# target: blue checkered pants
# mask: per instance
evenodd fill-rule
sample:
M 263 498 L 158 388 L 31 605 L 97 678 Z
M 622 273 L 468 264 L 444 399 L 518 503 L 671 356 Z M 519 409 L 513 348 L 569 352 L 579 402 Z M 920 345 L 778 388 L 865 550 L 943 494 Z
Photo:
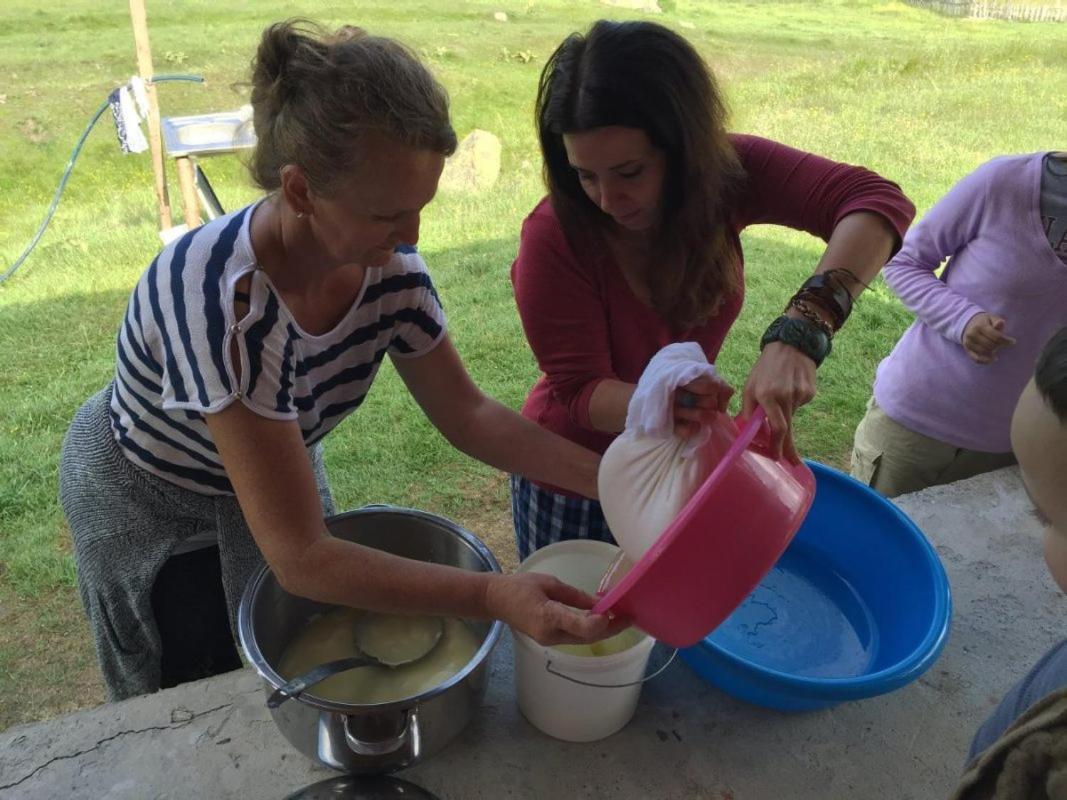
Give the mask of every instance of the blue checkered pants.
M 536 550 L 555 542 L 573 539 L 592 539 L 616 544 L 606 524 L 599 502 L 588 498 L 572 497 L 545 490 L 520 476 L 511 475 L 511 498 L 514 526 L 520 560 L 524 560 Z

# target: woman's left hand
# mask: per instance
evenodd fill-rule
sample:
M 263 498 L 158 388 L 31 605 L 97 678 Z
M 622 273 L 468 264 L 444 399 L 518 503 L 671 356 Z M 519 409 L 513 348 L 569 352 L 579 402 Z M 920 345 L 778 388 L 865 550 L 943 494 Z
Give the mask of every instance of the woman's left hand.
M 813 360 L 792 346 L 779 342 L 771 342 L 764 349 L 749 375 L 744 386 L 742 413 L 746 418 L 753 413 L 757 405 L 764 409 L 771 431 L 771 452 L 777 458 L 784 454 L 789 461 L 795 464 L 800 462 L 793 440 L 791 423 L 794 411 L 814 398 L 816 390 L 816 366 Z

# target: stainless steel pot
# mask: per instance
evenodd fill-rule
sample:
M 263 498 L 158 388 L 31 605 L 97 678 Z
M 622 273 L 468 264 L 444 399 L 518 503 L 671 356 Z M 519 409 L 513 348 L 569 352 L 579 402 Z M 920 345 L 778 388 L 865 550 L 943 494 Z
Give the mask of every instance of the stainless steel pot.
M 440 750 L 461 732 L 485 697 L 488 659 L 504 626 L 499 622 L 469 622 L 482 643 L 470 662 L 448 681 L 415 697 L 389 703 L 361 705 L 333 702 L 316 697 L 311 691 L 272 710 L 273 719 L 287 740 L 304 754 L 332 768 L 359 774 L 388 772 L 407 767 Z M 326 519 L 332 535 L 405 557 L 478 571 L 501 571 L 495 557 L 474 535 L 444 518 L 414 510 L 383 506 L 370 506 Z M 247 657 L 263 679 L 266 697 L 285 682 L 275 669 L 285 648 L 312 616 L 330 610 L 331 606 L 289 594 L 283 590 L 265 565 L 253 576 L 244 592 L 238 615 L 239 639 Z

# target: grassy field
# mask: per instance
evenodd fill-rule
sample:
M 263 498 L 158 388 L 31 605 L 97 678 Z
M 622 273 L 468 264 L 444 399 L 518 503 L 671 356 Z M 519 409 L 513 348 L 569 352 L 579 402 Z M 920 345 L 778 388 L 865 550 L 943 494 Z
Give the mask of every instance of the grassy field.
M 993 155 L 1067 146 L 1063 140 L 1067 81 L 1067 26 L 951 20 L 895 2 L 679 2 L 655 18 L 689 36 L 718 72 L 733 109 L 733 127 L 870 167 L 898 181 L 922 212 L 960 177 Z M 0 728 L 99 702 L 102 694 L 77 595 L 66 527 L 56 500 L 58 450 L 76 406 L 112 376 L 114 333 L 131 286 L 159 246 L 148 156 L 123 156 L 107 115 L 89 138 L 51 228 L 24 267 L 0 291 L 0 616 Z M 222 5 L 201 0 L 151 1 L 148 8 L 156 73 L 194 73 L 206 83 L 160 85 L 163 115 L 234 109 L 247 99 L 242 82 L 260 30 L 272 20 L 302 13 L 332 24 L 355 23 L 402 39 L 418 50 L 451 92 L 455 126 L 461 136 L 478 126 L 503 140 L 503 172 L 495 189 L 476 197 L 442 195 L 426 212 L 421 247 L 444 298 L 454 338 L 479 384 L 516 408 L 537 374 L 516 317 L 507 276 L 521 219 L 542 193 L 531 115 L 537 76 L 546 57 L 563 36 L 603 16 L 634 16 L 589 0 L 323 3 L 238 0 Z M 0 11 L 0 273 L 18 256 L 41 220 L 71 149 L 91 114 L 136 68 L 127 5 L 73 0 L 61 5 L 7 0 Z M 424 420 L 388 366 L 367 403 L 327 441 L 327 460 L 340 508 L 380 501 L 414 506 L 449 515 L 487 538 L 506 563 L 513 563 L 504 477 L 452 451 Z M 865 297 L 820 374 L 820 395 L 798 418 L 801 453 L 833 465 L 844 464 L 877 361 L 887 353 L 909 317 L 880 282 Z M 739 386 L 757 353 L 758 335 L 819 258 L 821 243 L 789 231 L 755 227 L 745 234 L 748 302 L 723 351 L 719 367 Z M 237 158 L 226 156 L 203 163 L 225 207 L 233 209 L 255 197 Z

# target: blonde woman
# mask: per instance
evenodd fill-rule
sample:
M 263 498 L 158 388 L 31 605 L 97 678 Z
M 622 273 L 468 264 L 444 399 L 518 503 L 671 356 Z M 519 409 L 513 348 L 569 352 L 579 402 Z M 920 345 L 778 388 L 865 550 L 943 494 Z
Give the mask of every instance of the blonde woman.
M 109 694 L 114 700 L 240 666 L 232 637 L 234 613 L 247 578 L 264 557 L 286 590 L 320 601 L 380 611 L 423 612 L 502 620 L 544 643 L 593 641 L 610 633 L 608 619 L 585 612 L 593 599 L 547 576 L 481 574 L 401 558 L 332 538 L 322 521 L 332 506 L 316 445 L 364 400 L 384 356 L 389 356 L 414 398 L 443 435 L 459 449 L 493 466 L 588 493 L 594 492 L 598 455 L 545 431 L 478 391 L 448 338 L 442 306 L 416 245 L 422 210 L 434 196 L 445 159 L 457 147 L 445 93 L 410 51 L 396 42 L 347 27 L 330 34 L 309 23 L 289 21 L 265 30 L 253 65 L 252 102 L 258 145 L 251 167 L 254 180 L 268 193 L 263 199 L 189 233 L 162 251 L 137 283 L 119 331 L 115 380 L 80 409 L 64 442 L 60 496 L 72 530 L 79 583 Z

